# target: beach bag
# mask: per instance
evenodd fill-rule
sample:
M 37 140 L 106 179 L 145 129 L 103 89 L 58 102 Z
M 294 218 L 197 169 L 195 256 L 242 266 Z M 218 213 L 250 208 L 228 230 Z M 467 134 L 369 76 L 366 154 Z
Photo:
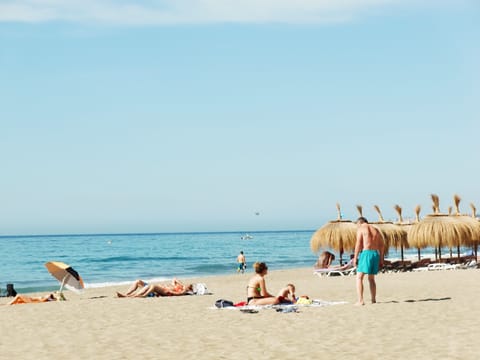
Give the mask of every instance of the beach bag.
M 208 293 L 208 290 L 206 284 L 202 283 L 197 283 L 196 285 L 195 283 L 194 293 L 197 295 L 204 295 Z
M 234 307 L 234 303 L 232 301 L 221 299 L 220 299 L 215 302 L 215 306 L 218 308 L 233 307 Z
M 17 294 L 16 290 L 14 289 L 14 285 L 12 284 L 7 284 L 6 291 L 7 291 L 7 295 L 5 296 L 10 297 L 15 297 Z

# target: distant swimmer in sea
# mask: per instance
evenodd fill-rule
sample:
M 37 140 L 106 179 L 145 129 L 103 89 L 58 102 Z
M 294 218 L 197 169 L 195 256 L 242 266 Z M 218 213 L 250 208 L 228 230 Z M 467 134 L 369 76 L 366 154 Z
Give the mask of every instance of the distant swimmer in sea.
M 243 251 L 240 251 L 240 253 L 237 257 L 237 261 L 238 265 L 237 270 L 238 273 L 244 273 L 246 269 L 247 265 L 246 263 L 246 259 Z
M 171 284 L 148 284 L 144 281 L 139 279 L 135 281 L 125 294 L 120 293 L 118 292 L 116 293 L 117 297 L 143 297 L 166 296 L 180 296 L 190 294 L 193 292 L 193 284 L 186 285 L 174 278 Z

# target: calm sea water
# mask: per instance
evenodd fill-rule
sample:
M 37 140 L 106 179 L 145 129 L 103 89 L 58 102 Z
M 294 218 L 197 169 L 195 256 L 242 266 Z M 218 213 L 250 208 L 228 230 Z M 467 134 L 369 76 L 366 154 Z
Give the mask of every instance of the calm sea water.
M 241 249 L 245 253 L 249 267 L 256 261 L 266 261 L 272 270 L 277 269 L 311 266 L 316 259 L 309 246 L 310 239 L 314 231 L 284 231 L 280 232 L 251 232 L 252 239 L 241 239 L 242 233 L 185 233 L 163 234 L 88 235 L 34 236 L 0 237 L 0 253 L 2 257 L 0 264 L 0 288 L 5 290 L 7 283 L 14 283 L 17 292 L 47 291 L 58 289 L 59 284 L 47 271 L 44 264 L 49 261 L 62 261 L 73 267 L 82 277 L 87 287 L 99 287 L 130 282 L 137 278 L 149 280 L 163 280 L 175 277 L 181 278 L 234 273 L 236 269 L 236 258 Z
M 256 261 L 265 261 L 271 270 L 312 266 L 318 256 L 310 251 L 310 239 L 314 231 L 254 232 L 249 234 L 254 238 L 246 240 L 240 238 L 244 233 L 189 233 L 155 234 L 91 235 L 31 236 L 0 237 L 0 287 L 4 292 L 7 283 L 13 283 L 18 292 L 52 291 L 59 288 L 59 283 L 49 274 L 44 265 L 47 261 L 62 261 L 73 267 L 82 277 L 87 287 L 99 287 L 128 283 L 137 278 L 141 278 L 150 281 L 213 275 L 230 274 L 236 272 L 236 257 L 242 249 L 247 257 L 248 271 L 252 271 L 252 264 Z M 389 257 L 400 257 L 396 250 L 390 250 Z M 407 250 L 406 255 L 412 257 L 416 255 L 416 250 Z M 430 250 L 426 249 L 421 254 L 428 254 Z

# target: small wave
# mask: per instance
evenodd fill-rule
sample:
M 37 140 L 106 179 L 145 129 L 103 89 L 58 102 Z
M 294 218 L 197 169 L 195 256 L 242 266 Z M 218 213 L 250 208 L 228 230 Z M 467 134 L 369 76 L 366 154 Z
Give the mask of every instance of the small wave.
M 167 256 L 165 257 L 159 256 L 114 256 L 113 257 L 97 258 L 85 258 L 80 260 L 81 262 L 92 263 L 98 263 L 121 262 L 135 262 L 156 261 L 186 261 L 194 259 L 190 257 L 178 256 Z M 198 259 L 200 258 L 195 258 Z
M 196 273 L 202 273 L 200 274 L 209 273 L 221 273 L 226 271 L 227 270 L 231 269 L 235 269 L 235 263 L 233 263 L 228 265 L 224 264 L 201 264 L 193 266 L 189 266 L 187 269 L 189 273 L 191 272 L 195 274 Z
M 136 279 L 131 279 L 133 280 L 124 280 L 107 282 L 89 283 L 85 283 L 85 288 L 88 289 L 102 288 L 116 286 L 127 286 L 132 284 Z M 160 277 L 155 277 L 157 278 L 141 279 L 144 281 L 148 283 L 157 283 L 171 281 L 172 278 Z

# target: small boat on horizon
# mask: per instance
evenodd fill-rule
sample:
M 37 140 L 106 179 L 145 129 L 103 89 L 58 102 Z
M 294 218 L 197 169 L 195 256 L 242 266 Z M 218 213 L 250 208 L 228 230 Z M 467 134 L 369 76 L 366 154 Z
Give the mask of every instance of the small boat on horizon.
M 242 240 L 253 239 L 253 236 L 252 236 L 248 234 L 244 234 L 246 235 L 242 235 L 241 238 Z

